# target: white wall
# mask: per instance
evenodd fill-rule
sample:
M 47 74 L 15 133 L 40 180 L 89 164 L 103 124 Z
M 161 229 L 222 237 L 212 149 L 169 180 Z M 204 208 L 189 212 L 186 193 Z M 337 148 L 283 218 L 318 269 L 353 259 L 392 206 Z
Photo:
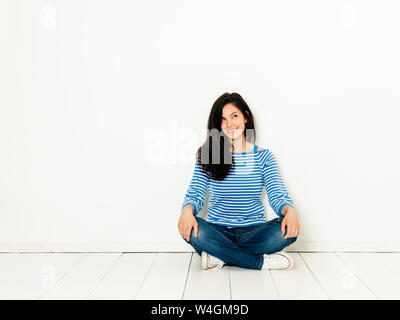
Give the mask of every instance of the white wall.
M 193 172 L 195 152 L 203 140 L 210 108 L 217 97 L 226 91 L 241 93 L 250 106 L 256 118 L 258 146 L 270 149 L 277 157 L 283 178 L 299 212 L 302 234 L 292 248 L 300 250 L 400 250 L 399 162 L 400 44 L 398 37 L 400 4 L 395 1 L 134 1 L 49 1 L 1 1 L 0 9 L 0 251 L 192 251 L 179 235 L 177 225 L 181 205 Z

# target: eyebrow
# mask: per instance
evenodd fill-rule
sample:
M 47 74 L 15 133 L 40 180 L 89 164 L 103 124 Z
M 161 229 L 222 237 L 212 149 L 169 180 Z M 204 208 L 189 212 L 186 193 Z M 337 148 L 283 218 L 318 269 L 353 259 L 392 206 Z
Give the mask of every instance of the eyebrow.
M 232 115 L 237 112 L 234 112 L 229 115 Z

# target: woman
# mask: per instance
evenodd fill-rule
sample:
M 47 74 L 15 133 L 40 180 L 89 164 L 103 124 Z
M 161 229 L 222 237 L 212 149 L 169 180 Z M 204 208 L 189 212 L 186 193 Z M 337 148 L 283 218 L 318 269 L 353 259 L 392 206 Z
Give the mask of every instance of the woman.
M 297 212 L 280 176 L 275 158 L 269 149 L 262 149 L 249 141 L 255 141 L 255 133 L 253 115 L 244 99 L 237 93 L 225 93 L 214 102 L 208 121 L 208 132 L 206 141 L 198 150 L 194 173 L 183 203 L 178 225 L 179 232 L 185 241 L 190 244 L 201 257 L 203 269 L 219 269 L 226 265 L 232 265 L 252 269 L 290 269 L 294 266 L 293 258 L 281 250 L 296 241 L 300 231 Z M 263 204 L 260 197 L 263 187 L 265 187 L 269 203 L 279 217 L 266 222 Z M 210 203 L 208 210 L 208 221 L 196 216 L 203 206 L 206 188 L 209 187 Z

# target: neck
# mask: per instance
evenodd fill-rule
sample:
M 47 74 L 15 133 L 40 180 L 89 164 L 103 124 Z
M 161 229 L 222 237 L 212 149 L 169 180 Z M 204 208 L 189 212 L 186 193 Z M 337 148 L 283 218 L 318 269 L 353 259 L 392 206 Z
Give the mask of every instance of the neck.
M 233 148 L 232 152 L 246 152 L 247 146 L 247 142 L 244 136 L 241 136 L 241 137 L 237 139 L 231 140 L 231 145 L 232 143 Z

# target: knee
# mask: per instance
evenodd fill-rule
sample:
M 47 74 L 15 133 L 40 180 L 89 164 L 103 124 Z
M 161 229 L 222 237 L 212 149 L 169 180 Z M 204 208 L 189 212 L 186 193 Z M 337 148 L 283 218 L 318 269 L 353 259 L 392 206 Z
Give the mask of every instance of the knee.
M 183 238 L 187 243 L 192 244 L 199 244 L 205 241 L 207 237 L 206 233 L 207 229 L 206 231 L 207 228 L 204 226 L 202 221 L 196 220 L 198 221 L 198 225 L 197 236 L 195 236 L 194 228 L 193 227 L 190 233 L 189 241 L 184 238 Z
M 297 239 L 297 237 L 293 237 L 285 238 L 285 236 L 283 235 L 281 235 L 281 241 L 287 243 L 287 245 L 291 245 L 290 244 L 295 242 Z
M 280 242 L 282 246 L 286 247 L 287 246 L 288 246 L 293 243 L 297 240 L 297 237 L 293 237 L 285 238 L 285 237 L 282 233 L 281 231 L 278 237 L 278 242 Z
M 289 244 L 290 244 L 294 243 L 297 239 L 297 237 L 293 237 L 286 239 L 289 240 Z
M 194 229 L 193 227 L 190 233 L 189 240 L 188 240 L 182 236 L 182 237 L 186 243 L 191 244 L 194 242 L 197 242 L 205 237 L 204 234 L 204 228 L 202 219 L 195 217 L 198 224 L 198 227 L 197 238 L 194 233 Z
M 203 242 L 206 238 L 205 231 L 202 225 L 199 222 L 198 227 L 197 236 L 195 236 L 194 227 L 192 230 L 190 236 L 190 241 L 191 243 L 195 243 L 197 244 Z

